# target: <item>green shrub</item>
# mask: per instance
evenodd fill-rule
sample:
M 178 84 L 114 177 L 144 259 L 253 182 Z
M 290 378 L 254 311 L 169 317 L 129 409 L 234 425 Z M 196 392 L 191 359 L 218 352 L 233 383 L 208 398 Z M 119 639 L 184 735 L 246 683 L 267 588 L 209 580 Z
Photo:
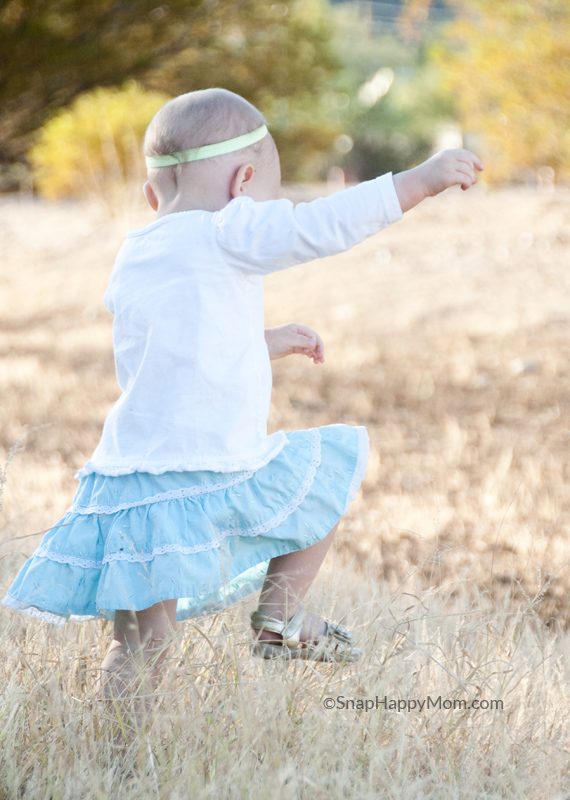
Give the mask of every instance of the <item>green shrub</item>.
M 95 195 L 109 206 L 134 182 L 143 180 L 145 175 L 142 143 L 147 125 L 158 109 L 169 99 L 168 95 L 146 91 L 132 81 L 120 89 L 98 89 L 82 95 L 67 109 L 59 113 L 43 126 L 36 144 L 29 155 L 33 170 L 36 188 L 48 198 L 57 199 Z

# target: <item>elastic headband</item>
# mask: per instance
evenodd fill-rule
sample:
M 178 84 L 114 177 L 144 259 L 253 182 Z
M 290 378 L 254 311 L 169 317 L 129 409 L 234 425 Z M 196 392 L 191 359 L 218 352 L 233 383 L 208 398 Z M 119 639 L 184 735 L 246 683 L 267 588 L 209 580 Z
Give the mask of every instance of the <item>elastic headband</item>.
M 246 147 L 259 141 L 267 135 L 268 131 L 266 124 L 250 132 L 228 140 L 166 155 L 152 156 L 145 157 L 146 164 L 148 168 L 164 167 L 187 162 L 191 162 L 230 153 Z

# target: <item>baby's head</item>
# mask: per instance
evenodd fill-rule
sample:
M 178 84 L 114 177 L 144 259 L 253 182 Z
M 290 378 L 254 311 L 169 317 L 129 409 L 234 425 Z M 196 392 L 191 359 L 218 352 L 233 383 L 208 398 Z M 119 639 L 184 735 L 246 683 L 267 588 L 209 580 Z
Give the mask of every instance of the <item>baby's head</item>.
M 148 201 L 160 215 L 176 211 L 197 208 L 213 211 L 223 207 L 234 197 L 248 196 L 256 200 L 274 199 L 279 195 L 280 171 L 278 154 L 272 138 L 263 128 L 265 121 L 260 112 L 245 99 L 224 89 L 215 88 L 184 94 L 166 103 L 151 120 L 145 135 L 144 152 L 149 164 L 148 179 L 144 189 Z M 176 154 L 177 160 L 183 152 L 222 142 L 230 145 L 220 149 L 240 148 L 223 154 L 160 166 L 161 160 L 155 157 Z M 251 132 L 254 142 L 243 147 L 241 142 L 228 143 Z

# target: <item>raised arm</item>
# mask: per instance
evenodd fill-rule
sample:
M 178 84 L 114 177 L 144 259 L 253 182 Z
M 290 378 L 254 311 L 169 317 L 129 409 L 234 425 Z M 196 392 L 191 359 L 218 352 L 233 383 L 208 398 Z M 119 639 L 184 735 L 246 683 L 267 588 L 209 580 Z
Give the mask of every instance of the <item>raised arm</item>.
M 231 266 L 256 274 L 264 274 L 347 250 L 401 218 L 402 214 L 391 174 L 365 182 L 328 197 L 295 206 L 286 199 L 255 202 L 249 198 L 239 198 L 232 201 L 223 209 L 214 215 L 216 238 L 222 257 Z
M 483 165 L 475 155 L 466 150 L 458 149 L 438 153 L 419 166 L 394 176 L 388 174 L 329 196 L 295 206 L 286 199 L 255 202 L 249 197 L 236 198 L 214 216 L 216 240 L 222 257 L 230 266 L 256 274 L 264 274 L 348 250 L 402 217 L 403 213 L 430 196 L 435 195 L 456 184 L 466 190 L 477 181 L 477 171 L 483 170 Z

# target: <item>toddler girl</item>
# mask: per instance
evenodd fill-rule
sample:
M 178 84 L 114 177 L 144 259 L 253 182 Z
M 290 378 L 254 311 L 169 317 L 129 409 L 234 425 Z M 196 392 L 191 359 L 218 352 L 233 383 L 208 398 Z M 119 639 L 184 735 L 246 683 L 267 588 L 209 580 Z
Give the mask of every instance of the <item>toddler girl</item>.
M 102 666 L 104 695 L 127 687 L 135 661 L 152 664 L 151 678 L 155 683 L 177 621 L 227 606 L 261 587 L 259 607 L 250 618 L 256 636 L 252 651 L 257 656 L 352 661 L 362 655 L 346 628 L 321 620 L 300 605 L 333 539 L 339 521 L 359 487 L 367 464 L 368 442 L 365 427 L 332 425 L 305 431 L 266 433 L 271 387 L 270 359 L 301 351 L 317 363 L 323 361 L 323 343 L 312 330 L 293 324 L 264 331 L 262 275 L 346 250 L 400 218 L 407 209 L 455 184 L 470 188 L 483 164 L 467 150 L 445 151 L 406 173 L 384 176 L 311 203 L 296 205 L 279 198 L 280 168 L 276 147 L 259 111 L 241 97 L 219 88 L 185 94 L 167 103 L 151 120 L 144 143 L 149 176 L 143 192 L 156 214 L 155 222 L 128 233 L 120 250 L 105 295 L 106 306 L 114 316 L 113 333 L 117 375 L 122 394 L 110 412 L 94 455 L 76 475 L 81 480 L 72 506 L 21 569 L 2 604 L 56 624 L 101 618 L 114 619 L 114 636 Z

